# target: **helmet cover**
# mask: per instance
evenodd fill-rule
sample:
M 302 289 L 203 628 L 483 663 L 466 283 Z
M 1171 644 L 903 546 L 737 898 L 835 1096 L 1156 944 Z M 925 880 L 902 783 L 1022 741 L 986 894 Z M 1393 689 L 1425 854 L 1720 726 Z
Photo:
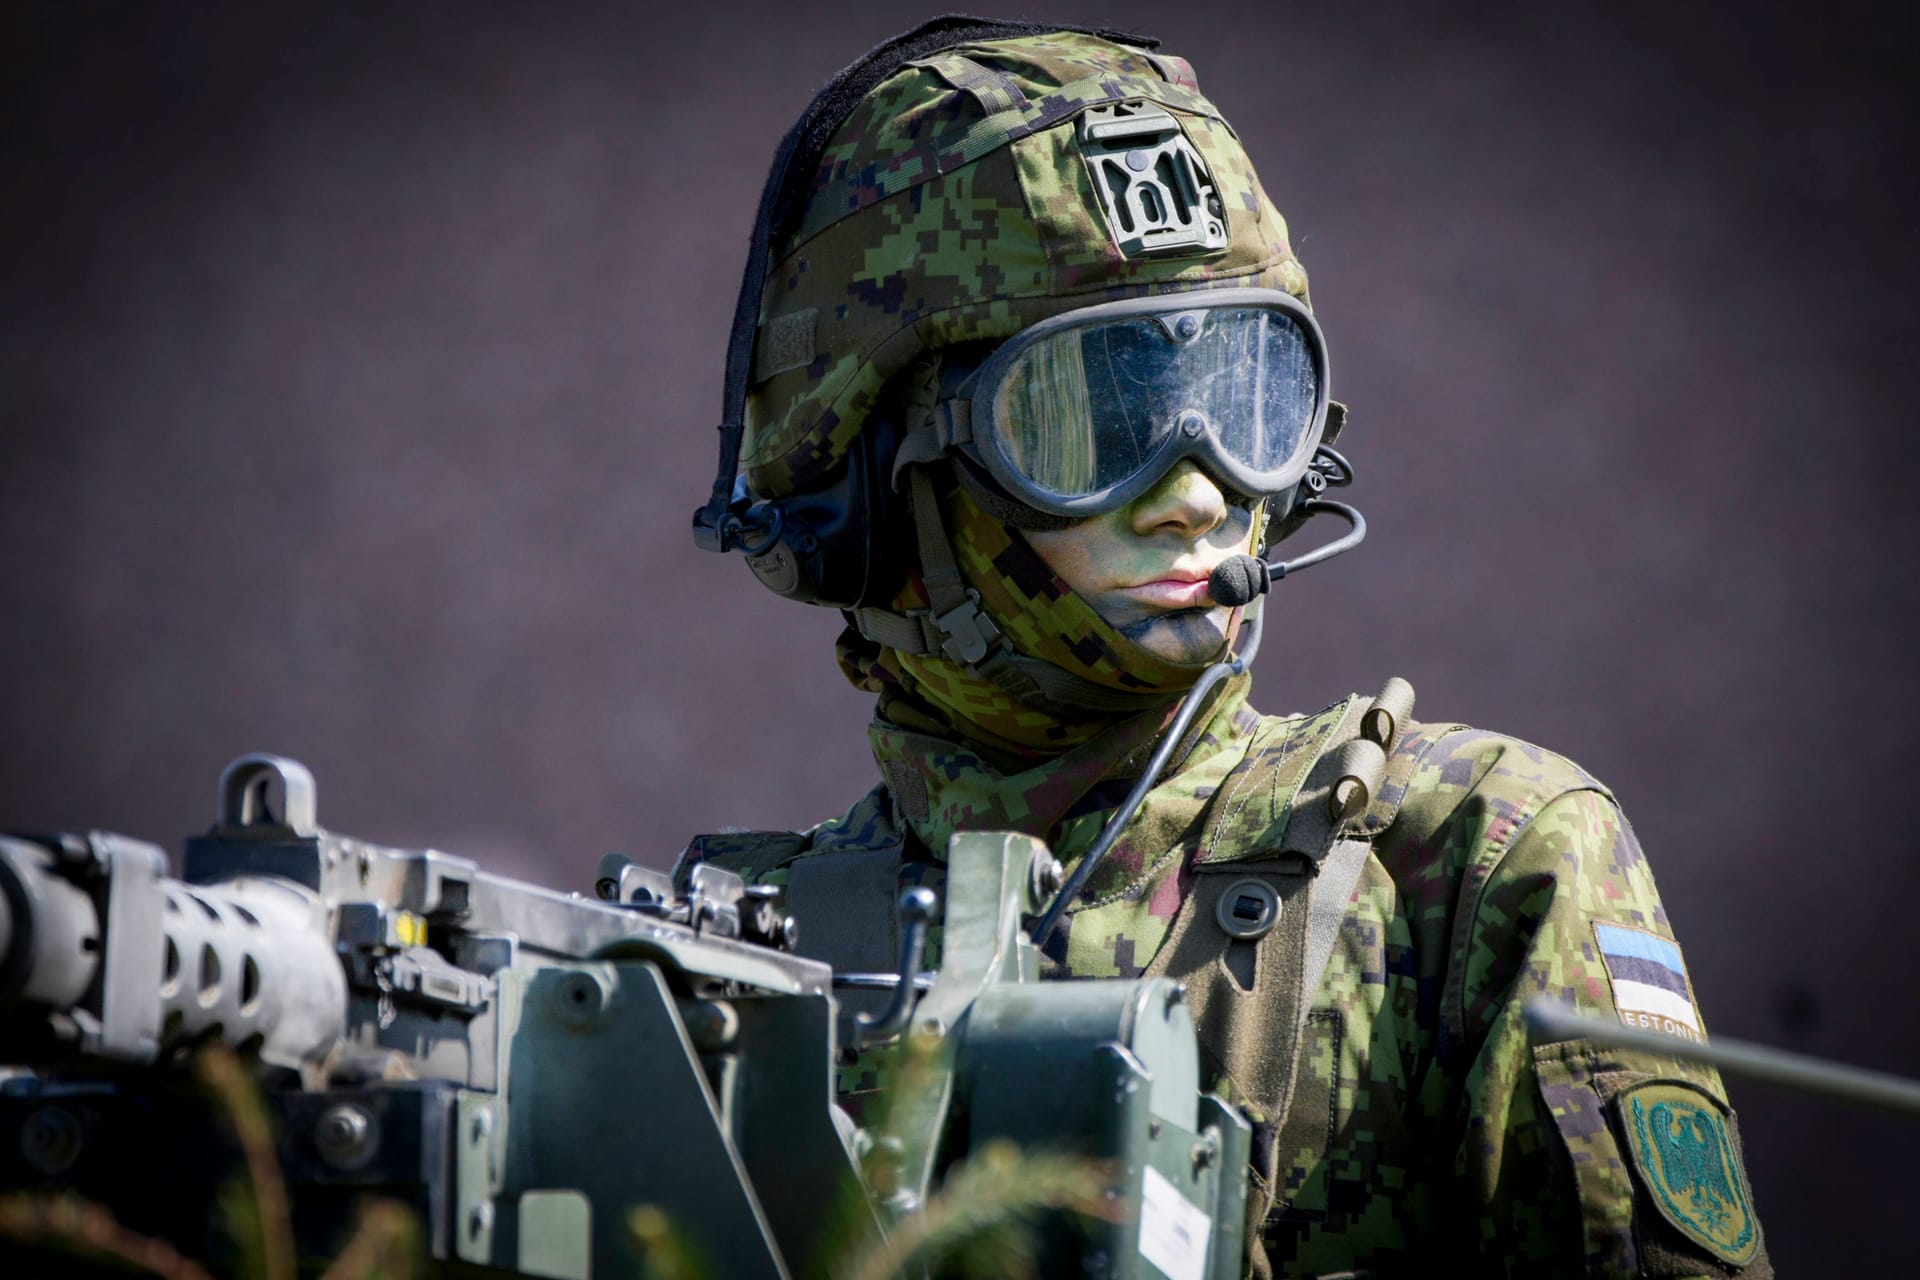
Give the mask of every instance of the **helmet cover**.
M 1072 309 L 1144 295 L 1223 287 L 1271 288 L 1306 298 L 1306 276 L 1240 142 L 1181 60 L 1091 34 L 1063 31 L 962 44 L 910 62 L 860 100 L 826 146 L 805 206 L 773 243 L 756 334 L 741 467 L 753 492 L 768 499 L 812 489 L 837 469 L 889 382 L 923 352 L 958 343 L 1003 340 L 1036 321 Z

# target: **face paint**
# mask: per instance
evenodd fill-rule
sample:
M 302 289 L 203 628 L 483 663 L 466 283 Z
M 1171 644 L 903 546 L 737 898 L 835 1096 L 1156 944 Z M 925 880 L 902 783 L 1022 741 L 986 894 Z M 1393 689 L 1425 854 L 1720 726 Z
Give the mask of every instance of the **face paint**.
M 1110 688 L 1178 697 L 1225 647 L 1223 629 L 1205 609 L 1192 622 L 1167 624 L 1173 631 L 1191 627 L 1200 656 L 1180 662 L 1127 636 L 1056 572 L 1023 535 L 986 514 L 963 489 L 949 486 L 943 497 L 943 510 L 958 565 L 983 606 L 1018 651 Z M 1117 716 L 1089 713 L 1085 719 L 1064 720 L 1019 702 L 998 686 L 941 657 L 910 655 L 872 645 L 851 634 L 842 637 L 838 653 L 843 672 L 859 687 L 883 693 L 881 715 L 926 731 L 949 733 L 1003 752 L 1030 757 L 1054 754 L 1081 744 L 1114 723 Z M 917 575 L 891 604 L 897 610 L 927 607 Z M 1232 551 L 1231 547 L 1207 550 L 1209 566 Z M 1157 624 L 1131 617 L 1123 625 L 1148 622 L 1142 632 L 1152 638 Z M 1249 536 L 1256 518 L 1238 517 Z
M 1124 637 L 1160 659 L 1181 664 L 1204 663 L 1215 659 L 1225 647 L 1234 611 L 1214 603 L 1207 590 L 1208 575 L 1227 557 L 1249 551 L 1255 519 L 1254 509 L 1233 502 L 1215 481 L 1190 460 L 1180 462 L 1153 487 L 1122 508 L 1060 530 L 1030 531 L 1024 537 L 1052 571 Z

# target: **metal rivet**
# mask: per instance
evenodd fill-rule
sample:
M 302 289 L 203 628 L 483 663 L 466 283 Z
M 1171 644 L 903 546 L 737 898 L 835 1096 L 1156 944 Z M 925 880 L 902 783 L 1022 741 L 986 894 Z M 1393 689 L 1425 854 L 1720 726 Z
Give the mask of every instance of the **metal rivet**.
M 1280 915 L 1280 900 L 1275 890 L 1262 880 L 1248 878 L 1235 881 L 1226 888 L 1216 905 L 1216 918 L 1221 927 L 1230 937 L 1250 941 L 1260 938 L 1272 929 Z
M 1175 332 L 1177 337 L 1184 340 L 1190 340 L 1199 334 L 1200 324 L 1198 317 L 1189 314 L 1180 316 L 1175 323 Z
M 1206 429 L 1205 419 L 1198 411 L 1188 410 L 1181 413 L 1177 419 L 1178 427 L 1182 434 L 1190 438 L 1199 438 Z
M 1145 149 L 1135 149 L 1126 153 L 1125 160 L 1127 167 L 1135 172 L 1143 172 L 1151 165 L 1151 157 Z

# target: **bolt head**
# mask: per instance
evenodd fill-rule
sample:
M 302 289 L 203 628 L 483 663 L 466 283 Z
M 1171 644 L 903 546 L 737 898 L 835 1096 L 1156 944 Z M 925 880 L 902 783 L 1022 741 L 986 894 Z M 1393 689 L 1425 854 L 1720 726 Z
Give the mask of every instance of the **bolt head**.
M 364 1107 L 354 1103 L 338 1103 L 324 1110 L 314 1125 L 313 1138 L 316 1151 L 326 1163 L 338 1169 L 349 1170 L 361 1168 L 371 1160 L 378 1147 L 378 1123 Z

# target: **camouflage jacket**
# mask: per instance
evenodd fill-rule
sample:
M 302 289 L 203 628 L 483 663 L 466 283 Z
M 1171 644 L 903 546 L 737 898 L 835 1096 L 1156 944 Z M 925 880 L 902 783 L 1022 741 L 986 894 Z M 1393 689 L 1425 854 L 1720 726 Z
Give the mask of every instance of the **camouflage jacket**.
M 1249 1265 L 1256 1275 L 1399 1274 L 1445 1259 L 1477 1263 L 1476 1274 L 1770 1277 L 1732 1115 L 1716 1072 L 1675 1059 L 1572 1042 L 1532 1046 L 1520 1019 L 1522 1003 L 1539 996 L 1689 1038 L 1705 1034 L 1681 957 L 1644 856 L 1610 792 L 1574 764 L 1524 742 L 1455 725 L 1410 725 L 1389 757 L 1384 784 L 1350 830 L 1372 846 L 1306 1021 L 1289 1114 L 1273 1122 L 1256 1116 L 1255 1177 L 1273 1201 Z M 1188 744 L 1047 947 L 1050 977 L 1136 976 L 1147 970 L 1205 863 L 1257 847 L 1289 819 L 1290 800 L 1353 700 L 1312 716 L 1258 717 L 1230 697 Z M 1069 861 L 1092 840 L 1151 732 L 1092 745 L 1024 775 L 1001 775 L 960 745 L 880 725 L 872 731 L 886 784 L 841 817 L 803 834 L 698 837 L 687 859 L 714 859 L 774 883 L 797 858 L 900 849 L 896 883 L 942 887 L 944 835 L 955 829 L 1019 829 L 1042 835 Z M 843 1071 L 842 1092 L 854 1100 L 875 1082 L 865 1061 Z

